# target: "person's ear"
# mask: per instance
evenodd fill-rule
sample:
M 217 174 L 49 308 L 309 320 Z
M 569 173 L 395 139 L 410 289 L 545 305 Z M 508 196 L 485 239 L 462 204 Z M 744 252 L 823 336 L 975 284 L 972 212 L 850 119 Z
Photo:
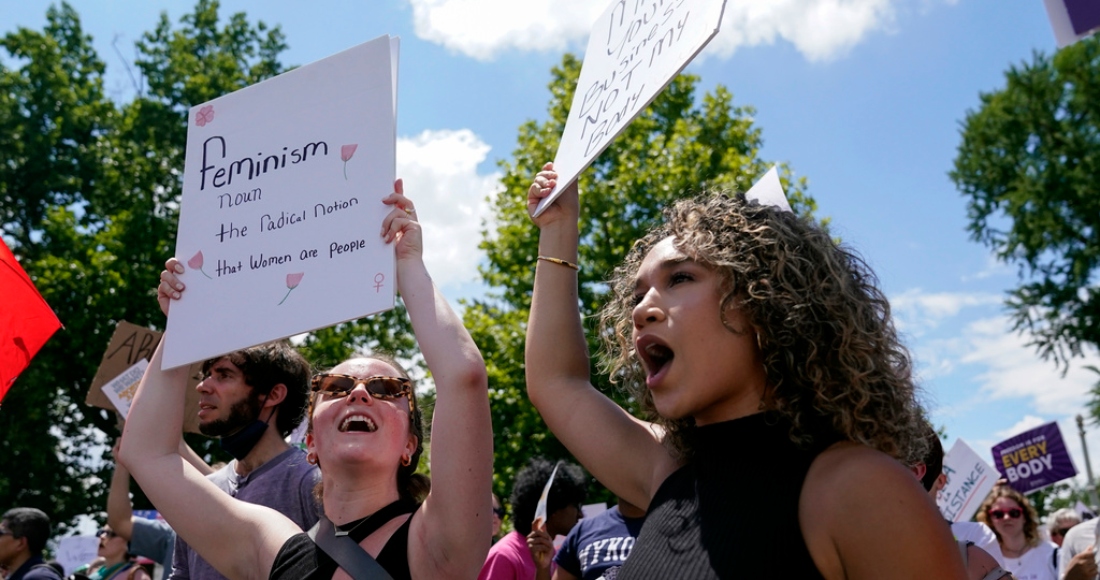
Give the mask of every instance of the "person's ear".
M 281 403 L 286 399 L 288 391 L 286 385 L 282 383 L 277 383 L 267 395 L 263 403 L 264 407 L 269 407 L 277 405 Z
M 409 440 L 406 447 L 406 454 L 411 458 L 414 453 L 415 453 L 419 443 L 419 440 L 417 436 L 413 434 L 409 434 Z
M 919 463 L 909 468 L 915 475 L 918 480 L 923 480 L 924 476 L 927 472 L 927 465 L 923 463 Z

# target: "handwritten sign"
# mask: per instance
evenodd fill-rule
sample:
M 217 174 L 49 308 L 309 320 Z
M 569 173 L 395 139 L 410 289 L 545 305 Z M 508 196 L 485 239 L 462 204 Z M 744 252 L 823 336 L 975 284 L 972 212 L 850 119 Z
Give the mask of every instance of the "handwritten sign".
M 367 315 L 394 307 L 394 250 L 380 238 L 381 222 L 391 209 L 379 201 L 393 191 L 396 148 L 393 38 L 385 36 L 190 109 L 176 255 L 188 270 L 180 277 L 188 288 L 170 308 L 163 367 L 171 368 Z
M 62 564 L 66 576 L 73 573 L 76 569 L 93 561 L 98 556 L 99 538 L 92 536 L 68 536 L 60 539 L 56 556 L 58 561 Z
M 563 189 L 572 183 L 631 121 L 636 118 L 706 45 L 719 31 L 725 0 L 614 0 L 594 24 L 568 118 L 554 162 L 555 169 L 559 176 L 556 189 L 538 205 L 534 215 L 538 215 L 558 197 Z
M 85 400 L 85 404 L 109 410 L 121 412 L 102 389 L 106 384 L 121 375 L 140 361 L 149 361 L 161 338 L 162 333 L 124 321 L 120 321 L 111 337 L 96 374 L 91 383 Z M 197 363 L 189 369 L 189 382 L 185 407 L 184 431 L 198 434 L 198 394 L 194 387 L 198 384 L 202 363 Z
M 963 440 L 959 439 L 944 456 L 943 471 L 947 480 L 945 487 L 937 493 L 936 502 L 943 516 L 951 522 L 969 521 L 984 499 L 993 488 L 999 477 L 993 467 L 980 458 Z
M 1053 484 L 1076 475 L 1077 471 L 1065 445 L 1057 423 L 1050 422 L 1003 441 L 991 448 L 995 466 L 1011 487 L 1025 494 Z
M 121 374 L 104 385 L 102 389 L 123 419 L 127 418 L 132 400 L 136 392 L 140 381 L 149 363 L 144 357 Z

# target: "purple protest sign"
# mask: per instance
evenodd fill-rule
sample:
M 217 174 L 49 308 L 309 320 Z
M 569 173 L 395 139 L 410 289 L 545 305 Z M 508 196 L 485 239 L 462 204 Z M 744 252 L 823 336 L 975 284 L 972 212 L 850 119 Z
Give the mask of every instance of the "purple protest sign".
M 1100 26 L 1100 4 L 1094 0 L 1063 0 L 1075 33 L 1079 35 L 1086 34 Z
M 1058 425 L 1052 422 L 1032 429 L 1001 442 L 992 448 L 992 453 L 995 467 L 1014 489 L 1025 494 L 1053 484 L 1076 475 L 1077 471 L 1067 450 Z

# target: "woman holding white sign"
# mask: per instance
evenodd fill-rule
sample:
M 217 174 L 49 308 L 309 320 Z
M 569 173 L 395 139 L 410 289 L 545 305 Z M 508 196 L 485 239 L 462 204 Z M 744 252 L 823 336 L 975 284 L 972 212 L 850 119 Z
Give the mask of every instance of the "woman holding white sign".
M 526 364 L 529 396 L 553 432 L 596 478 L 618 496 L 648 511 L 647 521 L 619 578 L 966 578 L 960 555 L 933 502 L 899 460 L 920 456 L 922 411 L 916 400 L 907 354 L 896 338 L 887 302 L 860 258 L 836 245 L 822 228 L 783 210 L 722 193 L 679 202 L 666 211 L 666 221 L 637 242 L 612 279 L 599 333 L 606 343 L 608 373 L 627 387 L 659 427 L 639 421 L 591 386 L 586 342 L 578 311 L 578 188 L 573 184 L 533 222 L 540 228 L 538 259 L 527 339 Z M 555 188 L 557 175 L 548 163 L 528 191 L 529 214 Z
M 434 285 L 423 264 L 421 227 L 398 179 L 393 193 L 382 201 L 393 208 L 382 223 L 382 236 L 395 247 L 397 284 L 436 387 L 437 399 L 432 428 L 432 474 L 443 483 L 428 491 L 422 477 L 414 474 L 424 440 L 412 382 L 396 362 L 374 357 L 354 358 L 314 377 L 309 413 L 308 458 L 321 468 L 323 516 L 314 541 L 282 514 L 270 509 L 237 501 L 212 485 L 177 454 L 186 368 L 162 371 L 159 348 L 136 395 L 120 456 L 135 478 L 177 533 L 213 566 L 230 578 L 320 579 L 362 577 L 379 566 L 395 579 L 475 578 L 490 546 L 491 506 L 492 438 L 484 360 L 457 316 Z M 182 263 L 170 259 L 157 292 L 163 310 L 184 289 L 176 275 L 183 272 Z

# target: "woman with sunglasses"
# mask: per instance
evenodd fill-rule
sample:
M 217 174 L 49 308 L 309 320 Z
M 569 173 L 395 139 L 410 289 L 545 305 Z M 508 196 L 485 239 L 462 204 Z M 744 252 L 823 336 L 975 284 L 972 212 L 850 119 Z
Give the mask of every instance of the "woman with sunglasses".
M 93 570 L 89 575 L 90 580 L 150 580 L 150 575 L 131 557 L 126 540 L 114 532 L 108 525 L 97 532 L 99 543 L 97 554 L 102 560 L 101 565 Z
M 901 462 L 923 456 L 922 410 L 916 399 L 907 353 L 896 337 L 885 296 L 874 286 L 875 278 L 859 257 L 837 245 L 822 228 L 787 211 L 722 193 L 678 202 L 665 211 L 665 221 L 636 242 L 608 284 L 610 293 L 598 331 L 608 351 L 605 370 L 625 387 L 656 425 L 640 421 L 592 387 L 586 339 L 578 311 L 579 200 L 573 184 L 533 222 L 540 230 L 534 291 L 525 345 L 528 396 L 552 431 L 592 474 L 615 494 L 649 513 L 620 578 L 852 578 L 966 578 L 961 557 L 933 502 Z M 557 186 L 557 175 L 547 163 L 528 191 L 528 214 Z
M 989 494 L 978 511 L 977 520 L 989 526 L 997 537 L 1000 554 L 994 554 L 1007 570 L 1022 580 L 1056 580 L 1058 576 L 1055 558 L 1055 544 L 1041 538 L 1037 514 L 1024 495 L 1005 484 L 999 484 Z
M 394 192 L 382 201 L 393 208 L 382 223 L 382 237 L 395 248 L 397 283 L 426 363 L 434 379 L 437 397 L 433 416 L 431 470 L 439 484 L 427 492 L 423 477 L 414 475 L 424 440 L 412 383 L 397 363 L 381 357 L 354 358 L 314 378 L 309 417 L 308 458 L 321 468 L 323 516 L 317 540 L 354 541 L 395 579 L 475 578 L 489 549 L 491 517 L 490 489 L 492 474 L 492 436 L 484 361 L 459 318 L 433 284 L 423 263 L 421 227 L 398 179 Z M 270 509 L 236 501 L 213 486 L 177 454 L 187 367 L 163 371 L 158 348 L 135 397 L 123 440 L 120 456 L 142 488 L 181 537 L 228 578 L 330 579 L 350 575 L 287 518 Z M 184 290 L 177 276 L 184 269 L 176 259 L 170 259 L 157 292 L 163 311 Z

